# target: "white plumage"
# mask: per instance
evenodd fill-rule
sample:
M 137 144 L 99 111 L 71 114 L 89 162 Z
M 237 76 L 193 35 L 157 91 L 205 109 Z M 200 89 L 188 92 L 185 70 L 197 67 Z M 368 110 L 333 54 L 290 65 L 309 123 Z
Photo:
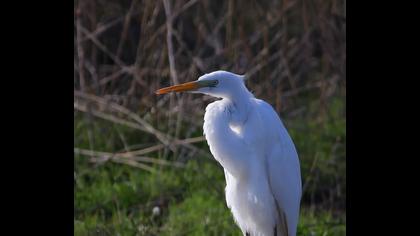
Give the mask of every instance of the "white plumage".
M 224 169 L 226 181 L 226 202 L 244 235 L 266 236 L 292 236 L 296 235 L 299 214 L 301 194 L 301 180 L 299 160 L 295 147 L 286 129 L 274 109 L 267 103 L 254 97 L 244 85 L 243 77 L 226 71 L 217 71 L 201 76 L 197 81 L 162 89 L 157 92 L 160 94 L 172 91 L 190 91 L 207 94 L 222 99 L 212 103 L 207 106 L 204 118 L 204 133 L 211 152 Z

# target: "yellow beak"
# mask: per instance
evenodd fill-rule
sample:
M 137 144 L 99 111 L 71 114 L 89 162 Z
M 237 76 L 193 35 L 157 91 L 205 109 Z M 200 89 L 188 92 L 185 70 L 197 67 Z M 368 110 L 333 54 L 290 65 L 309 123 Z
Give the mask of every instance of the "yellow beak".
M 177 85 L 167 87 L 159 89 L 155 93 L 159 95 L 164 94 L 171 92 L 176 92 L 189 91 L 197 89 L 201 87 L 199 83 L 195 81 L 191 81 L 193 82 L 189 82 Z
M 219 83 L 218 80 L 197 80 L 199 81 L 194 81 L 181 84 L 163 88 L 156 91 L 155 93 L 159 95 L 164 94 L 171 92 L 178 92 L 195 90 L 200 88 L 207 87 L 214 87 Z

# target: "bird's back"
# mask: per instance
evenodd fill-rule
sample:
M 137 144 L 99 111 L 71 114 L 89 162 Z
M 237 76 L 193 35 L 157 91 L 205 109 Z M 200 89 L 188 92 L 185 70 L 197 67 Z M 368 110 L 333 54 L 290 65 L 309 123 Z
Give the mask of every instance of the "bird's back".
M 270 137 L 270 141 L 267 145 L 266 149 L 267 167 L 271 190 L 275 198 L 279 213 L 281 218 L 286 218 L 286 222 L 279 222 L 280 227 L 287 225 L 288 231 L 288 235 L 295 235 L 298 222 L 301 194 L 301 179 L 299 159 L 293 142 L 285 127 L 272 106 L 265 102 L 257 99 L 257 101 L 265 131 Z M 281 235 L 282 230 L 278 230 L 278 234 Z

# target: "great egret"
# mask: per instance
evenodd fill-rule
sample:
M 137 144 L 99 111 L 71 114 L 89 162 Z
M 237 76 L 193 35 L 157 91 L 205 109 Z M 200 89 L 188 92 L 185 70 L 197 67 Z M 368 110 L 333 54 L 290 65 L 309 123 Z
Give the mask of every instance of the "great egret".
M 224 71 L 216 71 L 200 77 L 195 81 L 159 89 L 156 93 L 161 94 L 186 91 L 205 94 L 222 99 L 209 104 L 206 108 L 203 127 L 205 136 L 211 152 L 224 169 L 226 182 L 226 202 L 232 213 L 237 224 L 244 235 L 291 236 L 296 235 L 299 214 L 301 195 L 301 179 L 299 159 L 294 144 L 276 112 L 268 103 L 254 97 L 244 84 L 244 77 L 236 74 Z

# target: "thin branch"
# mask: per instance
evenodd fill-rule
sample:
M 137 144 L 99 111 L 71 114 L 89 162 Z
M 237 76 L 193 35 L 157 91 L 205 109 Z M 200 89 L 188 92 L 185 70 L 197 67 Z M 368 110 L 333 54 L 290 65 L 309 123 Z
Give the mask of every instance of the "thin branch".
M 128 30 L 130 23 L 132 13 L 133 13 L 134 8 L 135 4 L 136 6 L 137 0 L 132 0 L 130 7 L 124 19 L 123 27 L 120 38 L 117 48 L 116 55 L 117 58 L 119 58 L 122 51 L 122 49 L 126 40 Z
M 190 0 L 190 1 L 183 5 L 181 9 L 177 11 L 174 11 L 172 15 L 173 20 L 174 19 L 180 15 L 181 13 L 185 11 L 191 7 L 196 3 L 199 1 L 197 0 Z
M 137 163 L 138 161 L 143 162 L 161 165 L 179 167 L 184 167 L 184 164 L 180 162 L 172 162 L 160 159 L 142 156 L 128 155 L 119 153 L 115 153 L 96 151 L 85 149 L 78 148 L 74 148 L 74 153 L 76 154 L 93 157 L 97 157 L 97 158 L 96 162 L 117 161 L 127 163 L 127 162 L 124 161 L 131 161 L 128 163 L 132 164 L 135 162 L 138 164 L 142 164 L 141 163 Z M 152 167 L 146 166 L 150 169 Z
M 173 81 L 173 84 L 179 84 L 179 83 L 175 66 L 174 52 L 173 48 L 172 37 L 172 21 L 171 8 L 169 0 L 163 0 L 164 8 L 165 8 L 167 36 L 166 40 L 167 42 L 168 57 L 169 61 L 170 71 L 171 77 Z
M 80 104 L 75 102 L 74 105 L 74 109 L 75 109 L 82 112 L 88 112 L 95 116 L 99 118 L 110 121 L 114 123 L 119 124 L 136 129 L 147 132 L 147 130 L 141 126 L 135 123 L 116 117 L 112 115 L 108 114 L 95 110 L 88 110 L 87 106 L 83 106 Z
M 100 49 L 112 59 L 116 64 L 122 68 L 126 68 L 127 67 L 124 62 L 123 62 L 115 55 L 104 45 L 97 39 L 95 35 L 94 35 L 85 28 L 82 26 L 80 26 L 80 30 Z
M 86 85 L 84 73 L 84 52 L 82 44 L 81 35 L 82 35 L 81 30 L 82 26 L 81 25 L 81 12 L 80 5 L 77 10 L 76 19 L 76 29 L 77 33 L 76 37 L 77 43 L 78 66 L 79 70 L 79 74 L 80 86 L 82 91 L 86 91 Z
M 175 146 L 177 143 L 192 150 L 201 153 L 199 154 L 209 158 L 213 158 L 208 153 L 194 146 L 187 142 L 183 142 L 164 133 L 156 129 L 136 114 L 128 110 L 128 109 L 117 104 L 106 100 L 97 96 L 80 92 L 81 91 L 74 91 L 75 96 L 87 99 L 91 101 L 99 103 L 127 115 L 132 119 L 139 123 L 141 126 L 136 125 L 136 124 L 116 117 L 108 116 L 104 113 L 97 111 L 90 111 L 86 108 L 82 108 L 80 104 L 77 102 L 74 103 L 75 109 L 85 112 L 92 112 L 93 115 L 112 121 L 115 121 L 133 128 L 136 128 L 151 134 L 153 135 L 167 147 L 172 151 L 176 150 Z

